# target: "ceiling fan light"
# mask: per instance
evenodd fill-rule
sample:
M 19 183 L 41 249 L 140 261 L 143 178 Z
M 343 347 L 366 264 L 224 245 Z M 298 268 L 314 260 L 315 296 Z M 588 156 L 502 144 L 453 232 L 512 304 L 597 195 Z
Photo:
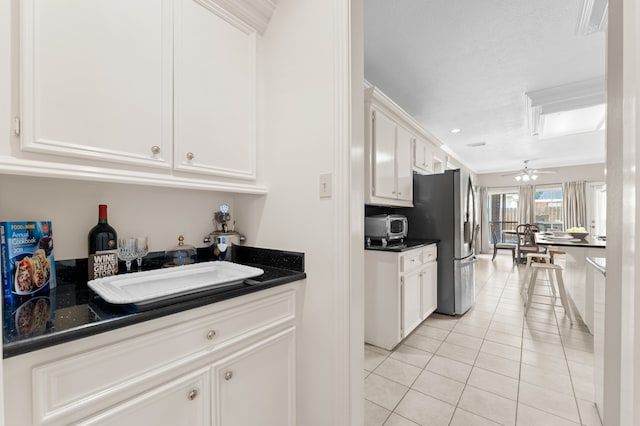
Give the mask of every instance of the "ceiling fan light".
M 538 177 L 538 175 L 534 174 L 533 174 L 530 176 L 532 180 L 536 180 Z
M 529 175 L 526 174 L 522 176 L 522 181 L 527 182 L 531 179 L 530 178 Z
M 518 175 L 516 175 L 515 178 L 516 181 L 520 181 L 522 178 L 522 176 Z

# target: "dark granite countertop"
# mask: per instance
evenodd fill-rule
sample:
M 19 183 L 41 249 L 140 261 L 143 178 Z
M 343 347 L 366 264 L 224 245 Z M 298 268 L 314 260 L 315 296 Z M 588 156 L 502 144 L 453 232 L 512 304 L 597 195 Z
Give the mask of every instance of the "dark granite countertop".
M 568 247 L 578 247 L 601 248 L 606 248 L 606 241 L 592 236 L 588 236 L 584 239 L 572 239 L 560 237 L 561 238 L 554 238 L 553 235 L 546 233 L 536 233 L 535 236 L 536 240 L 536 244 L 549 246 L 548 245 Z
M 86 259 L 62 261 L 56 262 L 56 272 L 57 286 L 35 296 L 19 299 L 12 304 L 4 304 L 3 309 L 3 358 L 10 357 L 157 318 L 288 283 L 306 278 L 303 253 L 282 251 L 244 246 L 233 246 L 233 261 L 239 263 L 264 269 L 264 275 L 245 280 L 241 283 L 179 296 L 142 307 L 131 305 L 115 305 L 104 301 L 87 286 L 87 266 Z M 143 260 L 143 270 L 159 269 L 164 264 L 164 253 L 152 253 Z M 210 249 L 198 249 L 198 261 L 213 261 Z
M 420 240 L 416 239 L 406 239 L 401 243 L 391 244 L 385 247 L 378 245 L 373 244 L 369 246 L 365 245 L 366 250 L 386 251 L 397 252 L 402 252 L 418 248 L 439 242 L 439 240 L 433 239 Z

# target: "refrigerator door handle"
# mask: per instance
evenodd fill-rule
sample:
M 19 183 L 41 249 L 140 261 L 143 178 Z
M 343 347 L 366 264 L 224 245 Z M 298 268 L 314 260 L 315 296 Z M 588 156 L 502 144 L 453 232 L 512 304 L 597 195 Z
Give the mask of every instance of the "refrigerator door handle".
M 466 263 L 474 263 L 477 261 L 477 257 L 473 253 L 471 254 L 461 258 L 458 258 L 454 257 L 454 261 L 462 261 Z

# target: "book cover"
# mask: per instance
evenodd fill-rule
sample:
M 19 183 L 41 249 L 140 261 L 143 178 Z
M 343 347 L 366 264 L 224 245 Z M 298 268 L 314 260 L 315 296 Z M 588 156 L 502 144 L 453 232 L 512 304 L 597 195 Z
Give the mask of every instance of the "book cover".
M 22 222 L 0 222 L 0 250 L 2 270 L 2 283 L 4 304 L 12 304 L 19 299 L 23 300 L 25 296 L 36 296 L 47 293 L 49 289 L 55 287 L 56 283 L 52 233 L 52 225 L 50 221 L 26 221 Z

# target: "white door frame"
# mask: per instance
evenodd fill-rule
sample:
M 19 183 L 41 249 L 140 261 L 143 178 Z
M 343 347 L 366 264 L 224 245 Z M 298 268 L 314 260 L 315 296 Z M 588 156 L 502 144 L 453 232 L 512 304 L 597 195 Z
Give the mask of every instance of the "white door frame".
M 640 8 L 635 0 L 613 0 L 609 2 L 608 19 L 607 80 L 608 101 L 607 112 L 607 261 L 605 304 L 604 401 L 603 419 L 605 425 L 635 425 L 640 417 L 640 282 L 636 267 L 640 262 L 640 241 L 637 237 L 640 211 L 636 206 L 636 200 L 640 200 L 640 181 L 637 169 L 639 162 L 637 149 L 640 119 Z

